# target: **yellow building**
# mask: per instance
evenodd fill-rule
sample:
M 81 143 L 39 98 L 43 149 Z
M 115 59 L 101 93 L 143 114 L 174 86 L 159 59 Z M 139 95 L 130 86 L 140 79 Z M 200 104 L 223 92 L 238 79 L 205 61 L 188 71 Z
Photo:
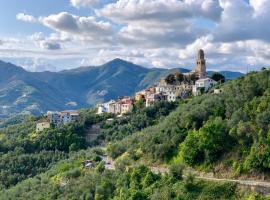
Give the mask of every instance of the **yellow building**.
M 140 101 L 144 99 L 145 97 L 145 95 L 141 93 L 136 93 L 135 97 L 135 101 Z

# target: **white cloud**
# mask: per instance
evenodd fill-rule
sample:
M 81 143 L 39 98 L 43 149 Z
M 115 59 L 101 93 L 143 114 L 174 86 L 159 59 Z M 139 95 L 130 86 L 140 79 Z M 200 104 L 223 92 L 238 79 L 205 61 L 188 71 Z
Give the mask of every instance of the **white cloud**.
M 99 0 L 70 0 L 71 5 L 78 8 L 83 7 L 91 7 L 98 4 L 99 2 Z
M 224 9 L 221 20 L 215 30 L 213 34 L 215 38 L 215 40 L 223 42 L 237 41 L 248 40 L 252 40 L 256 39 L 263 40 L 269 42 L 270 26 L 267 25 L 270 17 L 270 12 L 269 14 L 270 6 L 270 1 L 266 0 L 252 0 L 248 3 L 247 1 L 241 0 L 236 0 L 232 1 L 228 0 L 220 0 L 222 8 Z
M 57 67 L 56 67 L 53 65 L 48 63 L 48 61 L 37 57 L 32 59 L 31 58 L 20 60 L 17 64 L 23 67 L 27 70 L 30 71 L 38 72 L 45 71 L 57 71 Z
M 86 16 L 75 15 L 67 12 L 62 12 L 52 15 L 35 17 L 21 13 L 17 14 L 17 19 L 25 21 L 39 23 L 51 29 L 54 33 L 47 35 L 40 33 L 34 34 L 25 44 L 8 41 L 3 39 L 4 44 L 0 48 L 0 55 L 6 55 L 14 49 L 11 55 L 21 57 L 29 55 L 33 57 L 40 56 L 40 59 L 63 60 L 72 59 L 69 66 L 74 67 L 81 65 L 99 65 L 117 57 L 136 63 L 151 67 L 162 67 L 166 68 L 179 67 L 193 68 L 195 64 L 196 51 L 202 47 L 205 51 L 207 58 L 207 65 L 209 69 L 225 69 L 245 71 L 247 66 L 257 69 L 270 64 L 270 38 L 270 27 L 267 22 L 270 17 L 270 0 L 264 0 L 146 0 L 119 0 L 115 1 L 109 0 L 100 1 L 96 0 L 69 0 L 70 4 L 78 8 L 87 6 L 92 15 Z M 46 51 L 50 49 L 58 49 L 62 51 Z M 31 47 L 31 41 L 36 47 Z M 94 15 L 92 12 L 95 6 Z
M 130 1 L 126 0 L 119 0 L 115 3 L 107 4 L 104 8 L 95 11 L 100 16 L 104 16 L 109 18 L 117 22 L 126 22 L 130 23 L 131 21 L 136 22 L 142 22 L 151 23 L 152 21 L 165 22 L 169 22 L 171 23 L 182 19 L 194 17 L 203 17 L 218 21 L 220 17 L 222 10 L 218 1 L 216 0 L 185 0 L 181 1 L 177 0 L 146 0 L 148 1 L 140 0 L 134 0 Z
M 125 44 L 136 44 L 143 45 L 147 47 L 182 46 L 192 42 L 197 38 L 203 36 L 209 32 L 209 30 L 196 27 L 190 21 L 200 17 L 215 21 L 219 21 L 222 10 L 217 0 L 187 0 L 183 1 L 173 0 L 150 0 L 146 1 L 136 0 L 131 1 L 123 0 L 119 0 L 115 3 L 107 4 L 103 9 L 96 10 L 96 15 L 108 18 L 116 23 L 121 24 L 124 26 L 119 32 L 120 40 Z
M 61 49 L 60 39 L 53 34 L 51 37 L 45 37 L 43 33 L 41 32 L 37 32 L 39 33 L 35 33 L 29 38 L 32 40 L 41 48 L 47 50 L 57 50 Z
M 34 23 L 38 21 L 34 16 L 25 14 L 26 13 L 18 13 L 16 16 L 17 20 L 19 20 L 27 22 Z
M 63 34 L 67 36 L 67 37 L 74 38 L 74 37 L 80 40 L 88 40 L 94 42 L 105 42 L 109 40 L 111 35 L 115 32 L 114 31 L 112 25 L 108 22 L 103 21 L 99 20 L 92 16 L 88 17 L 82 17 L 74 15 L 72 15 L 66 12 L 61 12 L 61 13 L 40 18 L 40 22 L 46 26 L 54 30 L 63 35 Z
M 53 41 L 49 41 L 43 40 L 45 41 L 41 41 L 40 44 L 41 48 L 49 50 L 57 50 L 61 49 L 61 45 L 58 43 Z

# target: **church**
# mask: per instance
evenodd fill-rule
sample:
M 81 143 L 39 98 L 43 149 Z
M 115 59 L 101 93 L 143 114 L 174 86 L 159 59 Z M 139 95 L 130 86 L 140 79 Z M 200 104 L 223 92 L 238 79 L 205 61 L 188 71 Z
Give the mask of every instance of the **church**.
M 189 75 L 196 74 L 196 75 L 198 79 L 202 79 L 207 78 L 206 65 L 206 63 L 204 52 L 202 49 L 200 49 L 197 54 L 196 65 L 195 70 L 194 68 L 191 72 L 187 73 L 183 73 L 186 75 Z

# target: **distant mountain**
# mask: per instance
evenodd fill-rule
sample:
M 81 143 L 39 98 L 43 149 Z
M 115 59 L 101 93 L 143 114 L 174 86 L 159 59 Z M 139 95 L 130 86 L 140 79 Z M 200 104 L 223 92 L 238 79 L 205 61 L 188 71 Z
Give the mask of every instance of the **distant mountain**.
M 99 102 L 107 101 L 125 95 L 132 95 L 137 91 L 147 87 L 155 82 L 163 76 L 176 71 L 187 72 L 190 70 L 180 68 L 167 70 L 168 69 L 147 68 L 119 59 L 115 59 L 103 65 L 91 67 L 82 67 L 75 69 L 58 72 L 29 72 L 18 66 L 0 61 L 0 118 L 7 118 L 19 114 L 30 113 L 36 115 L 46 112 L 48 110 L 54 110 L 77 109 L 94 105 Z M 225 75 L 229 74 L 228 71 Z

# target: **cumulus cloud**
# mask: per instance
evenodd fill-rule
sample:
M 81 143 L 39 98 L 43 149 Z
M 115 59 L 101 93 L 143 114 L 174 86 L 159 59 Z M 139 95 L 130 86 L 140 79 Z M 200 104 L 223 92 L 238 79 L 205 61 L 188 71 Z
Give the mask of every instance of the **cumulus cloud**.
M 185 0 L 181 1 L 177 0 L 149 0 L 145 1 L 137 0 L 130 1 L 124 0 L 119 0 L 115 3 L 107 4 L 104 8 L 95 11 L 100 16 L 104 16 L 109 18 L 117 22 L 142 22 L 151 23 L 152 21 L 165 22 L 172 22 L 187 18 L 196 17 L 203 17 L 218 21 L 221 15 L 222 9 L 220 6 L 219 1 L 213 0 Z
M 27 22 L 34 23 L 38 21 L 39 20 L 34 17 L 35 16 L 24 14 L 26 13 L 18 13 L 16 16 L 17 20 L 19 20 Z
M 154 0 L 144 1 L 136 0 L 132 1 L 120 0 L 115 3 L 108 4 L 103 8 L 95 11 L 97 15 L 108 18 L 116 23 L 123 24 L 124 27 L 119 31 L 120 39 L 126 44 L 147 44 L 147 46 L 170 46 L 175 45 L 180 47 L 194 41 L 195 39 L 208 33 L 208 30 L 196 27 L 191 23 L 191 19 L 199 17 L 215 21 L 219 21 L 222 11 L 219 2 L 215 0 L 187 0 L 183 1 L 173 0 Z
M 70 2 L 72 6 L 79 8 L 82 7 L 91 7 L 98 4 L 99 2 L 99 0 L 71 0 Z
M 112 35 L 114 31 L 112 25 L 108 22 L 98 20 L 94 17 L 93 16 L 87 17 L 82 17 L 70 14 L 66 12 L 61 12 L 61 13 L 40 18 L 41 23 L 50 28 L 60 33 L 63 33 L 70 36 L 71 37 L 77 37 L 78 39 L 85 40 L 95 41 L 97 42 L 109 40 L 108 36 Z
M 77 62 L 73 61 L 74 67 L 80 65 L 97 65 L 118 57 L 144 66 L 169 68 L 174 67 L 185 67 L 190 69 L 194 68 L 197 49 L 203 48 L 206 52 L 208 69 L 225 69 L 246 71 L 246 65 L 250 68 L 259 69 L 270 62 L 270 42 L 269 38 L 270 26 L 267 26 L 270 15 L 270 0 L 264 0 L 149 0 L 69 0 L 70 4 L 78 8 L 85 7 L 95 9 L 91 16 L 80 16 L 65 12 L 44 16 L 35 17 L 22 13 L 17 14 L 17 19 L 25 21 L 39 23 L 51 29 L 53 33 L 45 36 L 41 33 L 34 34 L 31 39 L 39 50 L 49 57 L 63 59 L 71 58 Z M 43 51 L 39 49 L 47 49 L 63 49 L 60 51 Z
M 53 35 L 50 37 L 45 37 L 43 33 L 39 32 L 37 33 L 36 33 L 31 36 L 30 35 L 30 39 L 32 39 L 40 48 L 48 50 L 57 50 L 61 49 L 61 44 L 59 42 L 59 38 L 54 35 Z
M 224 10 L 222 14 L 222 17 L 220 22 L 213 33 L 215 40 L 225 42 L 244 40 L 252 40 L 257 39 L 267 41 L 269 42 L 270 27 L 266 25 L 270 17 L 270 13 L 268 12 L 270 8 L 270 1 L 266 0 L 250 0 L 249 2 L 242 0 L 236 0 L 232 1 L 226 0 L 220 0 L 222 6 Z

